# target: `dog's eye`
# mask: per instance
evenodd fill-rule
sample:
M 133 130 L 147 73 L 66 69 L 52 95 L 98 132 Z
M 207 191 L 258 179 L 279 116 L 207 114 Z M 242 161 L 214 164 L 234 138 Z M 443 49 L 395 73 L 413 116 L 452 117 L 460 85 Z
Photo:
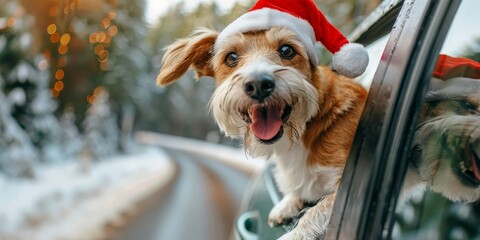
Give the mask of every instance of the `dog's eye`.
M 238 59 L 238 54 L 234 53 L 236 52 L 232 52 L 230 53 L 226 56 L 226 57 L 224 61 L 227 66 L 232 67 L 236 66 L 237 65 L 239 60 Z
M 476 110 L 477 108 L 477 106 L 476 105 L 472 103 L 467 100 L 461 100 L 460 103 L 462 106 L 463 107 L 468 110 Z
M 280 46 L 279 50 L 280 56 L 284 59 L 288 60 L 293 58 L 294 57 L 296 53 L 293 47 L 289 45 L 285 44 L 285 45 Z

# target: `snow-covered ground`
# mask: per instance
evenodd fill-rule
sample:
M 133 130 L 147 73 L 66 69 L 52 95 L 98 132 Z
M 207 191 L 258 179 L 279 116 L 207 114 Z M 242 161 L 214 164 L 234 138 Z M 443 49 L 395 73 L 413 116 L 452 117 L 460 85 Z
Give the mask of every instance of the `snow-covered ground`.
M 175 175 L 175 166 L 165 153 L 158 149 L 150 148 L 138 154 L 114 157 L 91 164 L 87 172 L 85 166 L 77 161 L 72 161 L 61 164 L 36 169 L 36 179 L 32 180 L 8 179 L 0 175 L 0 239 L 49 239 L 95 239 L 102 238 L 105 233 L 105 228 L 122 220 L 129 211 L 134 211 L 135 205 L 144 199 L 158 191 L 170 181 Z

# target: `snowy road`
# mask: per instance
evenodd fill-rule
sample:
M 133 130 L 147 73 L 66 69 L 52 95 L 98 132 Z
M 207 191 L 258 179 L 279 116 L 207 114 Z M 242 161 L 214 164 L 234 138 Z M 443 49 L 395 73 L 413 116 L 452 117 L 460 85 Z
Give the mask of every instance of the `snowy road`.
M 240 206 L 241 200 L 251 178 L 251 174 L 218 161 L 214 157 L 186 151 L 170 149 L 166 149 L 171 158 L 178 166 L 178 172 L 176 178 L 168 188 L 154 199 L 155 204 L 134 219 L 132 223 L 116 234 L 115 239 L 124 240 L 182 240 L 187 239 L 210 240 L 222 240 L 229 239 L 236 214 Z

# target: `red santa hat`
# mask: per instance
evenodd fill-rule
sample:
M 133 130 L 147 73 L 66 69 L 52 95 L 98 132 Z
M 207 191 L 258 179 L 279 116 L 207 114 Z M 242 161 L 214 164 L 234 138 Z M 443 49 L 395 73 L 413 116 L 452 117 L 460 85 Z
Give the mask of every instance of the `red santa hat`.
M 279 26 L 286 27 L 296 33 L 299 39 L 305 46 L 310 62 L 314 65 L 318 65 L 318 60 L 316 55 L 314 46 L 316 41 L 320 41 L 333 54 L 332 68 L 339 73 L 348 77 L 355 77 L 361 75 L 365 70 L 368 64 L 368 54 L 363 46 L 359 44 L 349 42 L 342 33 L 331 24 L 317 7 L 312 0 L 259 0 L 248 12 L 238 18 L 230 24 L 219 34 L 214 47 L 214 51 L 217 51 L 220 45 L 225 41 L 227 37 L 239 32 L 246 32 L 258 30 L 265 30 L 275 26 Z
M 425 101 L 436 101 L 450 98 L 454 99 L 460 96 L 466 96 L 472 94 L 477 94 L 480 90 L 480 63 L 467 58 L 461 58 L 449 56 L 444 54 L 440 54 L 429 86 L 429 90 L 425 97 Z
M 463 77 L 475 79 L 480 79 L 480 63 L 470 59 L 466 58 L 458 58 L 450 56 L 444 54 L 440 54 L 433 74 L 434 77 L 444 80 L 457 77 Z

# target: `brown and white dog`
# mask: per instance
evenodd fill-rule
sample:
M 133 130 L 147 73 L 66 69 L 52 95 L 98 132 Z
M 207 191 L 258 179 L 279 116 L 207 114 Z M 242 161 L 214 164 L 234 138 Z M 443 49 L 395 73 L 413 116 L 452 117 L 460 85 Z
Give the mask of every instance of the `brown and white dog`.
M 351 79 L 340 75 L 325 67 L 318 67 L 311 64 L 304 46 L 295 33 L 284 27 L 272 27 L 266 30 L 232 34 L 224 40 L 217 51 L 212 51 L 218 35 L 215 31 L 203 29 L 188 38 L 180 40 L 168 47 L 163 59 L 163 64 L 156 82 L 162 86 L 172 83 L 183 75 L 191 65 L 199 76 L 210 76 L 215 79 L 216 88 L 211 99 L 210 108 L 219 127 L 227 136 L 243 139 L 245 148 L 249 155 L 267 157 L 274 161 L 277 169 L 276 178 L 279 188 L 285 196 L 270 212 L 269 221 L 271 225 L 278 224 L 297 215 L 304 202 L 315 202 L 324 199 L 306 212 L 294 230 L 285 235 L 283 239 L 313 239 L 324 232 L 329 219 L 336 191 L 363 107 L 367 94 L 366 90 L 358 83 Z
M 433 78 L 422 109 L 415 137 L 413 150 L 403 188 L 401 203 L 416 191 L 432 190 L 441 194 L 452 201 L 474 202 L 480 199 L 480 80 L 469 78 L 457 77 L 445 81 Z M 480 73 L 478 68 L 476 73 Z
M 259 0 L 250 10 L 231 23 L 219 33 L 211 30 L 200 30 L 188 38 L 180 40 L 169 46 L 165 54 L 157 83 L 163 86 L 170 84 L 179 78 L 191 67 L 196 71 L 197 77 L 210 76 L 216 80 L 216 87 L 210 102 L 210 109 L 222 132 L 231 137 L 243 139 L 245 150 L 250 156 L 271 158 L 275 163 L 277 172 L 275 178 L 284 198 L 270 211 L 269 225 L 280 224 L 297 215 L 305 202 L 318 204 L 306 211 L 293 230 L 281 238 L 286 239 L 314 239 L 325 232 L 330 216 L 336 191 L 363 107 L 367 93 L 361 85 L 350 78 L 362 74 L 368 64 L 368 55 L 363 46 L 349 42 L 335 27 L 328 22 L 312 0 Z M 319 40 L 333 54 L 332 67 L 336 72 L 326 67 L 317 67 L 318 62 L 314 45 Z

